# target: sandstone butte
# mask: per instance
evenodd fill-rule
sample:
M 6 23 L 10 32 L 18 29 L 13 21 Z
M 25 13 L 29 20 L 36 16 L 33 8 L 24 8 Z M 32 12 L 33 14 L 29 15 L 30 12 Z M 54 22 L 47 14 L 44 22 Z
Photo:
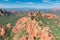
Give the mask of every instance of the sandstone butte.
M 53 14 L 44 14 L 40 13 L 41 16 L 45 18 L 52 19 L 57 19 L 57 16 Z M 34 15 L 34 12 L 30 13 L 29 11 L 28 15 L 30 16 Z
M 12 30 L 13 32 L 16 33 L 16 35 L 13 37 L 13 40 L 35 40 L 36 38 L 39 38 L 40 40 L 55 40 L 55 37 L 52 34 L 50 30 L 49 27 L 42 27 L 42 28 L 40 27 L 40 29 L 37 27 L 38 25 L 37 24 L 38 22 L 36 22 L 35 20 L 31 20 L 30 16 L 34 15 L 34 13 L 32 14 L 32 13 L 30 14 L 30 11 L 28 15 L 29 17 L 24 17 L 18 20 L 17 20 L 16 26 Z M 25 28 L 26 32 L 28 32 L 28 37 L 27 37 L 23 35 L 21 38 L 21 39 L 20 39 L 17 37 L 18 35 L 17 34 L 19 34 L 19 31 L 21 31 L 21 28 Z M 56 19 L 57 17 L 56 15 L 53 15 L 53 14 L 43 14 L 41 16 L 49 19 Z M 40 22 L 41 25 L 44 26 L 42 25 L 42 22 Z M 17 35 L 17 36 L 16 35 Z

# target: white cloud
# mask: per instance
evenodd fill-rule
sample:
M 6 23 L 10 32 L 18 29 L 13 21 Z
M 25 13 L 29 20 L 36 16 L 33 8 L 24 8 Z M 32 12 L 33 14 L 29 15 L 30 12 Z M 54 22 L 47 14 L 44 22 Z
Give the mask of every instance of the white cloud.
M 43 0 L 43 2 L 49 2 L 51 0 Z
M 54 3 L 53 5 L 53 9 L 55 7 L 60 8 L 60 3 Z
M 43 2 L 45 2 L 49 4 L 53 4 L 55 3 L 49 0 L 43 0 Z
M 6 1 L 10 1 L 8 0 L 3 0 Z
M 26 2 L 26 4 L 35 4 L 32 2 Z
M 53 5 L 60 5 L 60 3 L 56 3 Z

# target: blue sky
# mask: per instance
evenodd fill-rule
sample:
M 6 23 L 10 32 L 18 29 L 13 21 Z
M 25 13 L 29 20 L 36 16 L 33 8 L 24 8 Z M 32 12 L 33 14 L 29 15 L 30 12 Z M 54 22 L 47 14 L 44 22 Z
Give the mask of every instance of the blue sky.
M 20 8 L 27 7 L 32 8 L 30 7 L 39 8 L 60 8 L 60 0 L 0 0 L 0 8 Z

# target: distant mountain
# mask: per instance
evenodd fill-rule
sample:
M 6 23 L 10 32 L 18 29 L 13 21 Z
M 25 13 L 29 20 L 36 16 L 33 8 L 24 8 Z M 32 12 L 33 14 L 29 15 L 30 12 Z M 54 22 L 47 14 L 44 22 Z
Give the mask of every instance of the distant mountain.
M 52 8 L 53 11 L 57 11 L 60 10 L 60 8 Z
M 0 16 L 7 16 L 12 14 L 12 13 L 6 10 L 0 9 Z
M 1 9 L 8 10 L 13 10 L 22 11 L 20 10 L 27 11 L 35 11 L 40 10 L 38 8 L 30 7 L 25 7 L 21 8 L 3 8 Z
M 10 10 L 9 14 L 11 12 L 13 12 L 13 14 L 20 13 L 22 13 L 27 14 L 30 10 L 30 12 L 35 11 L 36 12 L 37 11 L 41 11 L 43 13 L 51 13 L 56 14 L 60 14 L 60 8 L 55 8 L 43 9 L 35 8 L 31 7 L 33 8 L 23 7 L 25 8 L 1 8 L 7 11 Z
M 59 13 L 60 15 L 60 8 L 53 8 L 50 10 L 54 13 Z
M 60 8 L 51 8 L 49 9 L 41 9 L 40 8 L 41 12 L 46 13 L 52 13 L 57 14 L 55 13 L 60 14 Z

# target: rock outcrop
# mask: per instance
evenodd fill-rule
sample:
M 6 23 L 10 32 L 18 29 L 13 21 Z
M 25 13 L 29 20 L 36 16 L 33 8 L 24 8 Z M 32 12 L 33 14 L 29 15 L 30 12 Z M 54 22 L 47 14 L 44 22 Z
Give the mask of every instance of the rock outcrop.
M 41 14 L 39 15 L 39 14 L 36 14 L 36 15 L 34 13 L 30 15 L 30 13 L 29 13 L 29 17 L 24 17 L 18 20 L 18 19 L 15 27 L 14 26 L 12 30 L 14 33 L 17 33 L 14 35 L 13 40 L 36 40 L 36 39 L 39 39 L 39 40 L 55 40 L 55 38 L 54 35 L 52 33 L 49 27 L 44 27 L 44 26 L 43 24 L 42 21 L 39 22 L 35 20 L 36 16 L 38 16 L 37 18 L 43 15 L 43 14 Z M 33 20 L 31 19 L 31 16 L 35 16 Z M 19 35 L 23 35 L 20 38 L 18 38 Z M 47 17 L 49 17 L 48 14 Z M 26 35 L 25 33 L 27 33 Z M 44 18 L 45 18 L 46 16 Z M 23 31 L 24 30 L 24 32 Z M 46 14 L 45 14 L 46 15 Z M 40 24 L 40 25 L 39 25 Z

